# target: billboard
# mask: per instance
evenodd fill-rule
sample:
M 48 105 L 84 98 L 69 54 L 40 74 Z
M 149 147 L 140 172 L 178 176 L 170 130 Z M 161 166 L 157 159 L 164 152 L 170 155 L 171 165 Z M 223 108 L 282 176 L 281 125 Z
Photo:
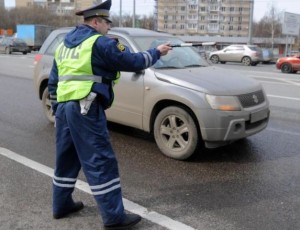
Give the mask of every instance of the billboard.
M 292 35 L 297 36 L 299 35 L 299 31 L 300 27 L 299 28 L 300 22 L 300 15 L 292 13 L 286 12 L 284 14 L 284 20 L 283 24 L 282 33 L 286 35 Z

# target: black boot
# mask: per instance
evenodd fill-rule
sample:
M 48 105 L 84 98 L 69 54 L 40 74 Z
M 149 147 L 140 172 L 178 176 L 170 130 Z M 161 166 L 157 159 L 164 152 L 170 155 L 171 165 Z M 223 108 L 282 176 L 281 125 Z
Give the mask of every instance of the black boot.
M 120 223 L 111 225 L 104 225 L 105 229 L 110 230 L 117 230 L 126 229 L 132 226 L 137 224 L 137 223 L 141 221 L 141 216 L 140 216 L 136 214 L 126 214 L 126 216 L 124 220 Z
M 59 219 L 64 217 L 70 214 L 81 210 L 84 206 L 82 202 L 80 200 L 79 202 L 75 202 L 74 205 L 70 208 L 68 208 L 62 211 L 57 213 L 53 213 L 53 218 L 55 219 Z

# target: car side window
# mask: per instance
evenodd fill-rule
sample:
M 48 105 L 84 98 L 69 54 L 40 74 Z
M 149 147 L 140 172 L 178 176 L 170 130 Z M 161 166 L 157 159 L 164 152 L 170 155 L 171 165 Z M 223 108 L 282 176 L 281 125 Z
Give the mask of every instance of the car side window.
M 55 52 L 55 51 L 58 46 L 63 40 L 66 34 L 67 33 L 62 33 L 64 34 L 59 34 L 52 42 L 47 49 L 46 48 L 45 54 L 54 56 Z
M 241 51 L 245 49 L 241 46 L 235 46 L 235 50 L 237 51 Z
M 230 47 L 226 49 L 227 53 L 229 51 L 234 51 L 238 49 L 235 47 Z

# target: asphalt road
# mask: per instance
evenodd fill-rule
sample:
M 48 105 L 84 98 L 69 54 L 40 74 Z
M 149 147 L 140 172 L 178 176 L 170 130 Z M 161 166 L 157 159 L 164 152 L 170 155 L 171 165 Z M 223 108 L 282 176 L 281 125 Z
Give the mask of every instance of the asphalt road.
M 260 133 L 246 139 L 218 149 L 204 151 L 188 161 L 176 161 L 163 156 L 159 151 L 152 137 L 140 131 L 115 124 L 109 124 L 111 139 L 119 161 L 123 193 L 128 211 L 144 212 L 146 218 L 133 229 L 159 229 L 238 230 L 267 230 L 289 230 L 300 229 L 300 115 L 300 74 L 283 74 L 272 65 L 259 65 L 255 67 L 245 67 L 239 64 L 217 65 L 224 69 L 224 78 L 227 69 L 238 71 L 243 77 L 255 78 L 263 84 L 271 104 L 271 117 L 267 129 Z M 80 175 L 81 184 L 75 192 L 75 198 L 83 201 L 87 207 L 81 212 L 68 218 L 57 221 L 52 219 L 51 204 L 51 173 L 54 163 L 55 153 L 53 125 L 48 123 L 42 112 L 42 108 L 33 87 L 32 77 L 33 65 L 33 55 L 16 55 L 0 55 L 0 210 L 0 229 L 102 229 L 101 219 L 98 215 L 93 197 L 85 191 L 85 177 Z

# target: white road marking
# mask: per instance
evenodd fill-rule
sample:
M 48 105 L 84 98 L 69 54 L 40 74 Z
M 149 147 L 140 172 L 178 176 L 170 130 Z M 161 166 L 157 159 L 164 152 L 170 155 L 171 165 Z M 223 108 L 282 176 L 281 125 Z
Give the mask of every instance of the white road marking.
M 283 96 L 273 95 L 268 94 L 267 96 L 269 97 L 280 98 L 280 99 L 295 100 L 300 101 L 300 98 L 290 97 Z
M 269 76 L 271 77 L 265 76 L 257 75 L 249 74 L 251 75 L 247 75 L 254 78 L 267 79 L 268 79 L 284 83 L 292 84 L 293 85 L 300 86 L 300 80 L 298 79 L 290 79 L 279 77 L 281 78 L 274 78 L 274 76 Z
M 171 230 L 195 230 L 194 228 L 172 219 L 164 215 L 158 213 L 154 211 L 151 211 L 146 208 L 127 199 L 123 198 L 124 205 L 126 210 L 133 213 L 141 215 L 143 218 L 148 220 L 154 223 Z M 4 148 L 0 147 L 0 154 L 8 158 L 17 162 L 30 168 L 46 175 L 52 178 L 54 174 L 54 170 L 51 168 L 29 159 L 16 153 Z M 77 180 L 76 187 L 80 190 L 89 194 L 92 194 L 88 184 L 81 180 Z

